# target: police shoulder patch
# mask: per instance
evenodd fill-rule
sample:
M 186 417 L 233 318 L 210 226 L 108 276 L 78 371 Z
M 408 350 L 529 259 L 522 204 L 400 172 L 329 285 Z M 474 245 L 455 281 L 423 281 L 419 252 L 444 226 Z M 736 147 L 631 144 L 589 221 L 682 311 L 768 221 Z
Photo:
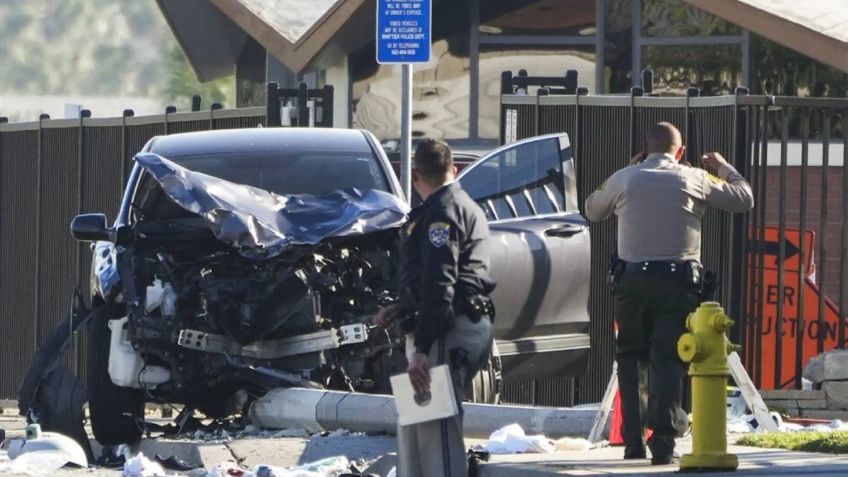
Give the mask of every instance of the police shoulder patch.
M 450 234 L 450 224 L 443 222 L 434 222 L 429 226 L 428 233 L 428 237 L 431 244 L 437 248 L 442 247 L 448 241 Z
M 716 185 L 721 185 L 725 183 L 726 181 L 712 174 L 708 173 L 707 174 L 708 179 Z

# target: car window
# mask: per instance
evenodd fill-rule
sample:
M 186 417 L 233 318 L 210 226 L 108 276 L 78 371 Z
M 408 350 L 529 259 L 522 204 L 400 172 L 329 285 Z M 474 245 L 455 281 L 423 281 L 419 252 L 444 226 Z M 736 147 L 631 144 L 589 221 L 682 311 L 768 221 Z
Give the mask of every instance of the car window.
M 503 219 L 553 213 L 563 210 L 565 205 L 565 183 L 563 179 L 563 167 L 558 138 L 550 138 L 522 144 L 500 152 L 490 157 L 467 172 L 460 180 L 463 187 L 467 192 L 484 210 L 490 220 Z

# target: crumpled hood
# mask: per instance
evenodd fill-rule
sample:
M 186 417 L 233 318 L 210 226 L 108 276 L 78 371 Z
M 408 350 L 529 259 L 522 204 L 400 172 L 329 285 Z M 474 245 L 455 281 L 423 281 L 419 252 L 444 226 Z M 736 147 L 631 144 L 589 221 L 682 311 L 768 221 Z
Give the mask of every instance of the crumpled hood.
M 235 183 L 187 169 L 156 154 L 140 153 L 134 159 L 153 176 L 172 200 L 185 209 L 202 217 L 208 225 L 217 239 L 237 249 L 245 257 L 259 259 L 269 258 L 278 255 L 288 247 L 294 245 L 314 245 L 326 238 L 361 235 L 398 227 L 406 221 L 407 206 L 397 197 L 389 193 L 377 190 L 361 191 L 353 188 L 318 194 L 279 195 L 259 188 Z

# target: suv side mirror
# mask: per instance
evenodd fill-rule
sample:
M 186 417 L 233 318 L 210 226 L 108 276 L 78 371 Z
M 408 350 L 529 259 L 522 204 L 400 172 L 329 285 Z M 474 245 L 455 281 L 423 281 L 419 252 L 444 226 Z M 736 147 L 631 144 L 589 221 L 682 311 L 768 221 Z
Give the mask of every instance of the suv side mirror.
M 74 238 L 80 241 L 106 241 L 110 240 L 110 231 L 107 225 L 107 219 L 104 214 L 96 213 L 94 214 L 82 214 L 75 217 L 71 224 L 71 233 Z

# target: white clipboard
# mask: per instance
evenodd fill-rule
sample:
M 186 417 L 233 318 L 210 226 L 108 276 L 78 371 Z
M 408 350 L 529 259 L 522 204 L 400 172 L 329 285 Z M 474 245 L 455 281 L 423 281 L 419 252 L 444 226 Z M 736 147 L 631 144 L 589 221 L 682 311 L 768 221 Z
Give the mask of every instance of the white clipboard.
M 416 394 L 407 373 L 392 376 L 390 379 L 398 415 L 398 422 L 400 426 L 405 426 L 442 419 L 455 416 L 459 413 L 458 405 L 451 380 L 449 369 L 447 365 L 440 365 L 430 369 L 430 387 L 429 396 L 423 396 L 424 400 L 416 400 Z

